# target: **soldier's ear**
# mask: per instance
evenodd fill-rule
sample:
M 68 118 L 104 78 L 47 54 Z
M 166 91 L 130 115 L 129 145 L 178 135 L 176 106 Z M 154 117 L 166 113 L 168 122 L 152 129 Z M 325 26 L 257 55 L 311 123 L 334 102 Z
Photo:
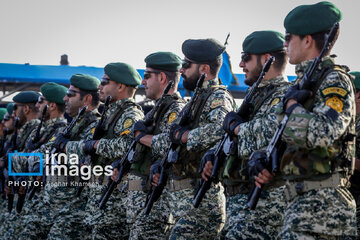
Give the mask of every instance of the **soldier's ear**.
M 207 64 L 200 64 L 199 67 L 199 71 L 201 74 L 206 73 L 208 75 L 210 72 L 210 66 Z

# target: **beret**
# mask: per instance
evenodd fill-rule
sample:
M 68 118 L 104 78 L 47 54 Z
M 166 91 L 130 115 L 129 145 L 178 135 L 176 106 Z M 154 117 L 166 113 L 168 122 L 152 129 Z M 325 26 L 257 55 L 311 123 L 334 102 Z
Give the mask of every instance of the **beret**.
M 176 72 L 180 69 L 182 62 L 181 58 L 175 54 L 171 52 L 157 52 L 149 55 L 145 58 L 146 67 L 152 68 L 154 69 L 167 71 L 172 72 Z
M 285 40 L 283 34 L 275 31 L 255 31 L 246 37 L 242 45 L 243 49 L 243 51 L 252 54 L 258 54 L 267 53 L 284 49 L 284 48 L 283 44 Z
M 0 120 L 1 122 L 4 118 L 4 116 L 7 112 L 7 109 L 5 108 L 0 108 Z
M 360 72 L 358 71 L 353 71 L 348 73 L 352 75 L 355 77 L 354 82 L 355 88 L 358 90 L 360 90 Z
M 6 106 L 8 114 L 11 116 L 13 112 L 13 109 L 14 103 L 11 103 L 7 104 L 7 108 Z
M 135 68 L 130 65 L 126 63 L 118 62 L 114 63 L 110 63 L 105 66 L 104 70 L 105 74 L 109 76 L 110 80 L 130 86 L 137 86 L 141 84 L 142 79 L 140 75 Z
M 61 85 L 57 84 L 53 82 L 49 82 L 42 85 L 40 89 L 42 93 L 46 100 L 50 102 L 54 102 L 60 104 L 65 104 L 65 101 L 62 99 L 65 97 L 67 90 L 67 88 Z
M 22 103 L 36 103 L 38 100 L 39 96 L 41 96 L 40 94 L 34 91 L 24 91 L 17 94 L 17 95 L 13 97 L 13 101 L 15 102 Z
M 186 58 L 190 60 L 195 62 L 202 63 L 210 62 L 222 57 L 222 54 L 225 50 L 225 46 L 216 40 L 214 39 L 187 39 L 182 45 L 182 51 Z
M 100 83 L 100 80 L 93 76 L 85 74 L 74 74 L 70 79 L 70 84 L 82 90 L 87 91 L 97 91 Z
M 301 5 L 293 9 L 286 17 L 284 21 L 284 25 L 286 32 L 298 35 L 303 35 L 312 34 L 328 30 L 333 26 L 335 22 L 339 22 L 342 18 L 341 11 L 332 3 L 325 1 L 323 1 L 318 3 L 310 5 Z

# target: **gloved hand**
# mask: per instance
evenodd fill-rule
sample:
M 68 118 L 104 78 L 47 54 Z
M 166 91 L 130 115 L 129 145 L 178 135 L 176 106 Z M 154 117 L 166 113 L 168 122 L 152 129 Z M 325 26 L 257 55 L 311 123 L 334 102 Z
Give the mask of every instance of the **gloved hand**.
M 39 142 L 33 143 L 32 139 L 31 139 L 27 142 L 26 146 L 26 150 L 30 152 L 36 150 L 34 149 L 38 149 L 40 147 L 41 143 Z
M 312 94 L 313 93 L 309 90 L 300 90 L 299 88 L 299 84 L 296 84 L 288 88 L 283 99 L 284 105 L 285 108 L 287 104 L 290 99 L 293 99 L 297 101 L 298 103 L 303 104 Z
M 54 145 L 58 151 L 63 152 L 64 152 L 67 142 L 68 142 L 71 140 L 67 138 L 62 134 L 64 133 L 58 133 L 54 142 Z
M 185 145 L 181 140 L 183 134 L 187 131 L 188 131 L 188 127 L 181 127 L 180 125 L 176 124 L 172 124 L 170 127 L 170 131 L 169 133 L 171 142 L 172 142 L 179 145 Z M 177 132 L 178 134 L 176 138 L 176 136 Z
M 237 126 L 244 122 L 244 120 L 235 112 L 229 112 L 225 117 L 223 124 L 223 129 L 231 136 L 235 136 L 235 135 L 234 131 Z
M 144 123 L 144 121 L 140 120 L 136 122 L 135 121 L 135 125 L 134 123 L 132 129 L 133 134 L 133 138 L 134 138 L 136 142 L 139 142 L 142 137 L 146 135 L 147 135 L 147 130 L 148 130 Z M 135 138 L 135 133 L 138 131 L 140 131 L 140 134 L 136 137 Z
M 151 165 L 150 170 L 149 178 L 150 182 L 153 186 L 157 186 L 159 182 L 159 176 L 161 172 L 161 162 L 162 161 L 158 160 Z
M 251 154 L 249 159 L 248 162 L 248 168 L 249 176 L 252 180 L 255 177 L 257 177 L 259 173 L 260 173 L 264 170 L 262 169 L 266 169 L 266 162 L 265 164 L 266 157 L 266 153 L 263 151 L 256 151 Z
M 198 170 L 198 173 L 201 174 L 207 162 L 210 161 L 213 163 L 213 162 L 215 158 L 215 149 L 209 149 L 203 156 L 201 160 L 200 166 Z
M 85 142 L 84 140 L 83 151 L 85 155 L 94 155 L 96 151 L 96 148 L 95 150 L 94 146 L 97 140 L 86 140 Z

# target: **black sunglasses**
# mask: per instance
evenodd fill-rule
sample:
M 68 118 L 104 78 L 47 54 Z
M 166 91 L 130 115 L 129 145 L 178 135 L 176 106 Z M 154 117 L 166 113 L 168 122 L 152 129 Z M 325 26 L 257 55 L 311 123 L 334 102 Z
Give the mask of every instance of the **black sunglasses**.
M 39 96 L 38 101 L 38 103 L 42 104 L 44 102 L 45 98 L 43 96 Z
M 292 34 L 288 33 L 286 33 L 285 38 L 285 42 L 289 42 L 291 39 L 292 38 Z
M 151 73 L 158 74 L 162 73 L 159 71 L 144 71 L 144 77 L 143 77 L 145 80 L 150 78 L 151 77 Z
M 12 117 L 12 116 L 7 115 L 6 117 L 5 115 L 3 121 L 7 121 L 13 118 Z
M 183 59 L 182 64 L 182 68 L 187 69 L 191 67 L 192 62 L 186 59 Z
M 241 55 L 241 61 L 246 63 L 247 62 L 251 60 L 251 54 L 244 52 L 242 52 Z
M 103 86 L 107 85 L 108 83 L 109 85 L 110 79 L 108 78 L 102 78 L 101 81 L 100 85 L 101 84 Z
M 66 96 L 70 98 L 71 97 L 73 97 L 77 94 L 75 93 L 80 93 L 80 91 L 76 91 L 71 89 L 68 89 L 66 95 Z
M 13 110 L 15 111 L 19 108 L 17 107 L 24 106 L 24 104 L 23 104 L 14 104 L 13 106 Z

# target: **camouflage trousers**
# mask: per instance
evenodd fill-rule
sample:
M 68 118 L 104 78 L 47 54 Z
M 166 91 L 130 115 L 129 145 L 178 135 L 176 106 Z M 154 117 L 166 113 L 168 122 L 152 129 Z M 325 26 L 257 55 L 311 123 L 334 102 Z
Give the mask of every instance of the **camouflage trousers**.
M 28 219 L 26 227 L 21 234 L 23 237 L 26 233 L 30 233 L 32 230 L 39 231 L 34 229 L 39 227 L 42 235 L 46 235 L 48 239 L 88 239 L 88 233 L 83 223 L 85 204 L 86 206 L 86 197 L 84 194 L 79 198 L 75 196 L 77 188 L 73 187 L 65 187 L 48 184 L 45 187 L 43 199 L 41 203 L 37 206 L 37 213 L 33 214 L 31 218 Z
M 256 210 L 250 210 L 248 206 L 248 194 L 239 194 L 226 198 L 226 216 L 227 217 L 225 227 L 219 235 L 219 239 L 275 239 L 280 231 L 283 219 L 283 215 L 286 205 L 283 194 L 284 186 L 263 191 L 257 205 Z
M 223 192 L 223 188 L 221 184 L 217 184 L 211 186 L 198 208 L 193 208 L 193 200 L 195 192 L 193 188 L 189 188 L 178 191 L 169 192 L 168 200 L 170 209 L 175 221 L 175 224 L 171 231 L 169 239 L 171 240 L 180 239 L 213 239 L 216 237 L 223 227 L 225 222 L 225 196 Z
M 148 240 L 152 239 L 157 240 L 162 239 L 166 239 L 169 232 L 174 223 L 172 218 L 167 200 L 168 194 L 167 190 L 164 189 L 163 193 L 159 200 L 154 204 L 149 215 L 146 217 L 144 210 L 147 193 L 143 191 L 128 191 L 126 212 L 127 218 L 127 222 L 132 225 L 129 239 L 136 240 L 134 239 Z M 129 177 L 129 181 L 134 180 L 142 181 L 143 180 L 140 176 L 130 175 Z
M 284 215 L 284 222 L 279 237 L 281 239 L 353 239 L 356 235 L 356 209 L 354 199 L 348 190 L 341 188 L 325 188 L 317 190 L 312 190 L 297 196 L 288 203 Z
M 114 190 L 106 205 L 106 209 L 102 211 L 99 207 L 99 201 L 102 194 L 106 186 L 104 185 L 93 184 L 89 186 L 89 196 L 88 201 L 86 207 L 86 217 L 84 218 L 84 222 L 90 230 L 93 240 L 96 239 L 128 239 L 129 233 L 129 227 L 126 221 L 126 203 L 127 187 L 127 183 L 124 184 L 118 184 L 123 186 L 121 192 L 118 188 Z

